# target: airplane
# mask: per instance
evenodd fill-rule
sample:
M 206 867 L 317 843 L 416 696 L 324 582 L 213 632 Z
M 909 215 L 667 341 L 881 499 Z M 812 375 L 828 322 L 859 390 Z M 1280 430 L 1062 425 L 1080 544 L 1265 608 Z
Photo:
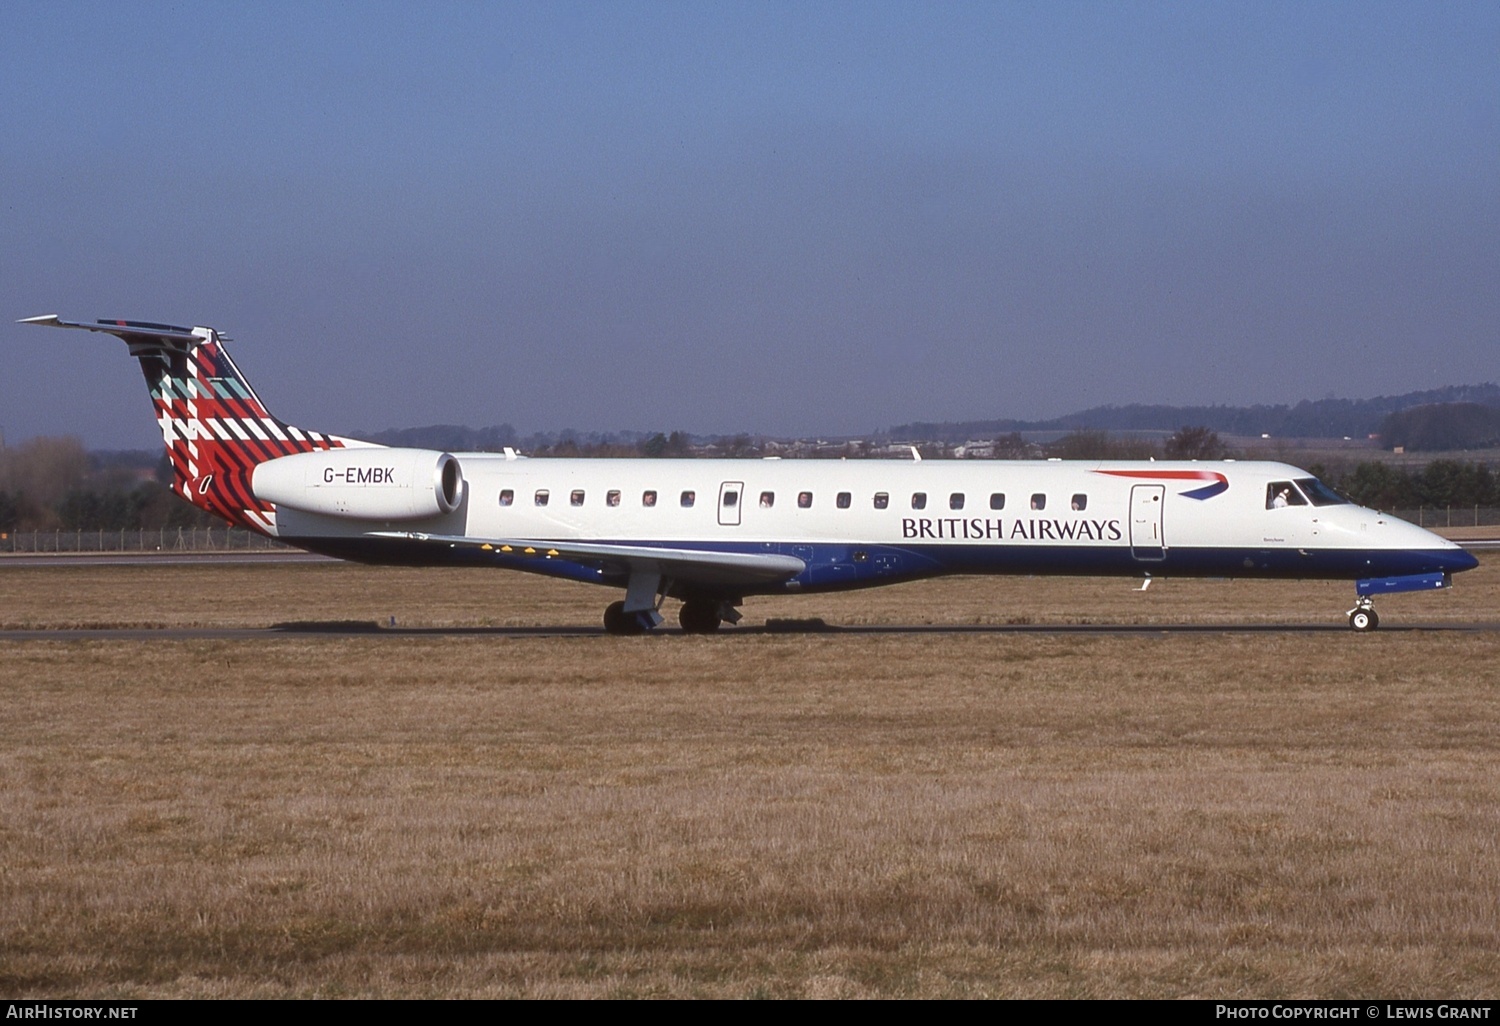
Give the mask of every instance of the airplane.
M 1351 503 L 1305 471 L 1280 462 L 970 461 L 907 460 L 655 459 L 547 459 L 516 454 L 396 448 L 292 427 L 271 415 L 227 352 L 226 338 L 213 329 L 124 320 L 68 322 L 53 314 L 19 322 L 100 332 L 121 338 L 144 371 L 173 471 L 176 494 L 228 522 L 313 552 L 364 563 L 417 566 L 487 566 L 623 588 L 602 618 L 609 634 L 638 634 L 661 625 L 664 598 L 681 599 L 679 622 L 687 633 L 710 633 L 742 619 L 739 607 L 751 596 L 831 592 L 954 574 L 1097 575 L 1151 579 L 1168 576 L 1351 580 L 1357 590 L 1348 625 L 1361 633 L 1378 627 L 1375 596 L 1448 587 L 1453 574 L 1476 567 L 1477 559 L 1456 544 L 1391 516 Z

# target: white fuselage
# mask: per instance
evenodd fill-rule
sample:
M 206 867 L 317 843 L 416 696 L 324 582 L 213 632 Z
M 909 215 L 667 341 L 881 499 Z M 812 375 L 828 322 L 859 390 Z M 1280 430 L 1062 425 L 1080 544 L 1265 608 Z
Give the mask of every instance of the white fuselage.
M 1188 462 L 807 460 L 531 459 L 460 452 L 466 494 L 454 512 L 413 523 L 363 521 L 278 510 L 276 533 L 312 547 L 382 562 L 379 546 L 352 549 L 348 543 L 403 532 L 493 540 L 590 541 L 711 550 L 792 552 L 814 567 L 846 567 L 847 572 L 811 573 L 794 587 L 855 586 L 941 573 L 1035 572 L 1359 578 L 1443 570 L 1446 554 L 1460 570 L 1473 563 L 1457 546 L 1410 524 L 1350 503 L 1315 505 L 1293 487 L 1294 505 L 1273 504 L 1273 486 L 1311 479 L 1307 472 L 1285 464 L 1258 462 Z M 888 555 L 883 572 L 858 565 Z

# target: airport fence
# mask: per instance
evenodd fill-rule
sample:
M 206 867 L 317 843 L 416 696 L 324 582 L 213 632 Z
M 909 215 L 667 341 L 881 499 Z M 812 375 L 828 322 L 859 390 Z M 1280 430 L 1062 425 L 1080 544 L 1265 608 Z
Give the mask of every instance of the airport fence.
M 1391 515 L 1429 529 L 1493 526 L 1500 526 L 1500 508 L 1477 506 L 1435 506 L 1410 509 L 1393 509 L 1388 511 Z
M 287 550 L 292 548 L 277 540 L 244 529 L 219 526 L 168 528 L 152 530 L 40 530 L 0 532 L 0 553 L 179 552 L 225 552 Z

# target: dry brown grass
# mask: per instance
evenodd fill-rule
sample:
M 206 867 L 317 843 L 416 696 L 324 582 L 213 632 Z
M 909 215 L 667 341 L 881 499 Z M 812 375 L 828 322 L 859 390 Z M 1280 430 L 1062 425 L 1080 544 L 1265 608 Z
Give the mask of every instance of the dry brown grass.
M 1494 996 L 1500 989 L 1499 634 L 1479 632 L 1068 635 L 894 632 L 637 638 L 459 635 L 277 636 L 260 640 L 3 642 L 0 669 L 0 991 L 15 996 L 533 995 Z M 10 623 L 240 623 L 336 619 L 593 623 L 602 592 L 501 575 L 438 575 L 338 567 L 33 571 L 0 574 L 0 605 Z M 1141 597 L 1119 581 L 949 582 L 751 607 L 754 614 L 896 621 L 1169 615 L 1230 623 L 1248 613 L 1326 619 L 1349 589 L 1324 587 L 1162 582 Z M 1474 619 L 1494 608 L 1497 569 L 1491 559 L 1451 593 L 1387 600 L 1385 620 Z

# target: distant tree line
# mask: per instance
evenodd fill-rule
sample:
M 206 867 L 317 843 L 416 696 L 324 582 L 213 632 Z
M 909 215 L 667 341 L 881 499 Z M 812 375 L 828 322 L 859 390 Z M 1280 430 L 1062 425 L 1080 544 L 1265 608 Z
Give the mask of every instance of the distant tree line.
M 1425 451 L 1430 452 L 1485 448 L 1500 445 L 1500 409 L 1475 403 L 1445 403 L 1419 406 L 1393 413 L 1384 419 L 1380 432 L 1382 444 L 1387 448 L 1401 447 L 1408 451 Z
M 763 455 L 764 443 L 745 434 L 704 442 L 684 432 L 674 430 L 669 434 L 660 432 L 636 436 L 632 439 L 619 435 L 580 434 L 566 430 L 555 436 L 534 436 L 531 444 L 519 447 L 527 456 L 566 458 L 690 458 L 710 456 L 737 458 Z M 460 451 L 458 447 L 433 445 L 430 441 L 425 447 Z M 473 451 L 495 451 L 482 447 Z
M 1203 426 L 1184 426 L 1161 443 L 1148 438 L 1111 435 L 1108 431 L 1095 428 L 1077 429 L 1050 443 L 1027 443 L 1017 431 L 995 439 L 993 454 L 996 459 L 1020 459 L 1053 458 L 1076 460 L 1143 460 L 1161 458 L 1180 460 L 1216 460 L 1235 455 L 1213 430 Z
M 0 449 L 0 533 L 27 530 L 139 530 L 216 525 L 220 522 L 173 494 L 165 482 L 171 478 L 164 454 L 159 465 L 142 469 L 139 459 L 122 461 L 105 454 L 89 454 L 77 438 L 35 438 L 15 448 Z
M 1372 461 L 1360 462 L 1346 469 L 1330 468 L 1314 465 L 1308 469 L 1330 486 L 1361 505 L 1384 510 L 1424 507 L 1500 507 L 1500 481 L 1489 467 L 1481 463 L 1439 458 L 1420 468 L 1403 468 Z
M 617 458 L 621 457 L 682 458 L 701 456 L 706 446 L 712 445 L 714 455 L 746 456 L 761 454 L 762 443 L 745 434 L 727 437 L 698 438 L 680 430 L 669 432 L 583 432 L 567 429 L 557 432 L 522 435 L 508 424 L 485 428 L 447 425 L 358 433 L 357 437 L 384 445 L 434 449 L 452 452 L 478 451 L 498 452 L 508 447 L 532 456 Z

